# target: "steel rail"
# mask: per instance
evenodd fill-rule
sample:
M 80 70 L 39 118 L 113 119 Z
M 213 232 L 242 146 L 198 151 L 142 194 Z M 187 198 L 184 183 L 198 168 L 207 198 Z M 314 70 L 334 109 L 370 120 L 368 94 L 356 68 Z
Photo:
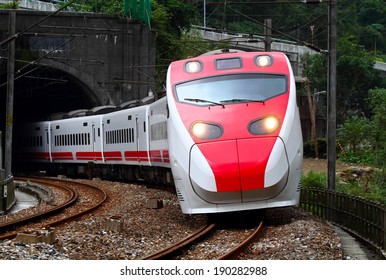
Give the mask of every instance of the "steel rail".
M 56 181 L 68 183 L 75 184 L 86 187 L 95 189 L 101 193 L 101 199 L 94 205 L 86 209 L 69 216 L 62 218 L 52 222 L 47 223 L 42 227 L 46 228 L 53 227 L 73 220 L 96 209 L 106 201 L 107 197 L 107 193 L 103 190 L 95 186 L 83 183 L 77 182 L 70 182 L 62 180 L 56 179 L 29 179 L 29 181 L 37 182 L 46 184 L 51 180 L 50 184 L 53 185 L 52 181 Z M 76 195 L 76 197 L 71 197 L 71 199 L 65 203 L 56 207 L 50 209 L 37 214 L 26 217 L 21 219 L 24 223 L 40 218 L 57 211 L 62 210 L 67 207 L 73 204 L 77 201 L 78 197 L 78 193 L 73 189 L 69 187 L 65 187 L 59 185 L 59 186 L 63 188 L 72 190 Z M 0 240 L 6 239 L 10 239 L 16 237 L 17 233 L 11 233 L 9 234 L 1 235 Z M 18 178 L 19 181 L 23 179 Z M 56 185 L 55 183 L 55 187 L 59 187 Z M 14 224 L 11 225 L 14 226 Z
M 50 183 L 46 181 L 34 179 L 22 178 L 15 178 L 15 180 L 23 181 L 27 181 L 44 184 L 48 184 L 56 188 L 63 190 L 67 193 L 69 197 L 65 202 L 61 204 L 35 214 L 30 215 L 3 223 L 0 223 L 0 232 L 12 227 L 21 225 L 31 221 L 35 219 L 41 218 L 50 214 L 52 214 L 62 210 L 67 207 L 73 204 L 77 201 L 79 195 L 75 190 L 66 186 Z
M 192 243 L 215 228 L 216 224 L 214 223 L 210 223 L 212 224 L 207 224 L 198 229 L 198 230 L 189 236 L 182 240 L 168 247 L 148 256 L 143 259 L 145 260 L 158 260 L 174 254 L 175 253 L 179 250 L 188 245 Z
M 261 220 L 256 230 L 250 235 L 241 243 L 237 246 L 225 254 L 218 258 L 218 260 L 232 259 L 235 256 L 241 251 L 257 236 L 261 229 L 263 224 L 263 220 L 262 222 Z

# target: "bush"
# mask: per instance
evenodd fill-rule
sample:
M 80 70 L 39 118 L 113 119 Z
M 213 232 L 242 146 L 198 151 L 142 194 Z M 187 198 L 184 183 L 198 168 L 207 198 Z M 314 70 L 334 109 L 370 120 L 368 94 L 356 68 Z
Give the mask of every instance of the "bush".
M 303 148 L 304 156 L 310 158 L 314 158 L 315 156 L 315 152 L 314 145 L 313 141 L 308 141 L 303 144 Z M 318 144 L 318 148 L 319 158 L 321 158 L 325 159 L 327 155 L 327 142 L 325 138 L 321 138 L 317 139 Z
M 305 188 L 311 188 L 326 189 L 326 175 L 312 171 L 310 171 L 307 175 L 302 177 L 302 187 Z

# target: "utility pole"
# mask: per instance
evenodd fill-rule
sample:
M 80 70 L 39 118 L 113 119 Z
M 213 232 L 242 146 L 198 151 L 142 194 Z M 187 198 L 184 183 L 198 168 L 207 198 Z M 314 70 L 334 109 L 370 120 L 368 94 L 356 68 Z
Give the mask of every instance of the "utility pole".
M 272 19 L 264 19 L 264 26 L 265 44 L 265 50 L 266 52 L 270 52 L 271 50 L 272 37 L 271 39 L 272 32 Z
M 12 176 L 12 145 L 13 123 L 13 114 L 14 92 L 14 79 L 15 57 L 15 40 L 11 40 L 8 45 L 8 54 L 7 77 L 7 89 L 6 112 L 5 151 L 5 177 L 8 178 Z M 16 20 L 16 10 L 10 10 L 9 15 L 9 35 L 10 37 L 14 36 L 15 32 Z
M 0 169 L 3 169 L 3 147 L 2 142 L 3 144 L 2 139 L 2 131 L 0 131 Z
M 203 23 L 205 29 L 206 27 L 206 0 L 204 0 L 204 14 Z
M 336 82 L 337 84 L 336 75 L 336 66 L 337 52 L 336 48 L 337 36 L 337 0 L 330 0 L 329 7 L 329 26 L 328 30 L 329 34 L 328 47 L 329 56 L 328 57 L 328 89 L 327 104 L 328 108 L 327 137 L 328 135 L 327 144 L 327 165 L 328 177 L 327 186 L 329 190 L 335 190 L 336 162 Z

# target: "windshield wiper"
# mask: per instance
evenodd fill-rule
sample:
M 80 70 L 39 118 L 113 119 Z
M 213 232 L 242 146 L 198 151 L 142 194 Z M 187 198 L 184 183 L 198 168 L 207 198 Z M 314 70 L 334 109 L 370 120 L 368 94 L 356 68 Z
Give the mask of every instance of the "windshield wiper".
M 204 103 L 210 103 L 210 104 L 222 106 L 224 109 L 225 107 L 225 105 L 221 103 L 213 101 L 202 99 L 188 98 L 184 98 L 185 101 L 192 101 L 197 103 L 201 102 Z
M 230 99 L 226 100 L 219 101 L 222 103 L 232 103 L 230 102 L 234 103 L 241 102 L 239 103 L 255 102 L 263 103 L 263 105 L 265 105 L 265 101 L 261 100 L 249 99 Z

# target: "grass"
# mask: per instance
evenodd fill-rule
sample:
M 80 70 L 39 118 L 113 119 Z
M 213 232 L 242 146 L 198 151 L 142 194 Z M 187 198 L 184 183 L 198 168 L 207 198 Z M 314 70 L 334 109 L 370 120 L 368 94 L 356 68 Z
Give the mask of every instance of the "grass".
M 348 180 L 344 180 L 338 176 L 336 178 L 336 184 L 335 188 L 337 192 L 339 192 L 369 200 L 386 204 L 386 184 L 383 179 L 384 173 L 380 170 L 376 170 L 367 178 L 369 179 L 359 177 Z M 311 171 L 302 177 L 302 188 L 313 188 L 326 189 L 326 184 L 327 180 L 326 175 L 327 174 Z

